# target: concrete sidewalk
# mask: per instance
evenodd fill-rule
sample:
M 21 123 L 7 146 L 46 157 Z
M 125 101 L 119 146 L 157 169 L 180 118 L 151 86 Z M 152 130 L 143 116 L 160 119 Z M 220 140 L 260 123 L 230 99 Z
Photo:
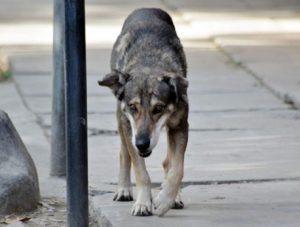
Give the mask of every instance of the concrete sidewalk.
M 88 69 L 89 176 L 91 201 L 95 214 L 103 225 L 124 226 L 181 226 L 185 225 L 196 226 L 297 226 L 300 221 L 300 165 L 300 113 L 297 109 L 300 94 L 298 73 L 300 69 L 298 49 L 300 42 L 300 32 L 287 22 L 296 24 L 300 21 L 298 11 L 300 4 L 291 0 L 286 3 L 268 0 L 258 1 L 223 1 L 222 5 L 216 1 L 170 1 L 158 1 L 126 1 L 87 1 Z M 124 18 L 132 9 L 144 6 L 160 7 L 169 11 L 174 19 L 186 50 L 188 65 L 190 112 L 190 137 L 186 157 L 185 174 L 182 192 L 186 208 L 182 210 L 172 210 L 163 218 L 153 217 L 143 218 L 131 217 L 130 210 L 132 203 L 118 203 L 112 201 L 118 174 L 118 160 L 119 144 L 115 116 L 115 100 L 108 90 L 97 86 L 97 80 L 109 71 L 109 58 L 112 44 Z M 48 178 L 49 171 L 52 77 L 52 60 L 49 37 L 40 38 L 40 44 L 35 46 L 30 39 L 20 46 L 20 42 L 7 44 L 4 38 L 0 42 L 12 61 L 14 80 L 0 84 L 0 107 L 9 113 L 36 163 L 41 184 L 41 193 L 44 198 L 64 198 L 64 180 Z M 30 0 L 41 13 L 30 14 L 21 7 L 10 14 L 1 14 L 0 25 L 4 28 L 19 16 L 25 26 L 31 26 L 34 33 L 39 28 L 33 24 L 38 20 L 43 25 L 51 25 L 51 4 L 47 1 Z M 164 179 L 161 163 L 165 155 L 166 143 L 163 136 L 157 148 L 147 160 L 148 169 L 153 183 L 153 192 L 157 194 L 159 183 Z M 92 38 L 93 31 L 100 35 L 99 40 Z M 103 32 L 110 32 L 109 36 L 103 38 Z M 242 21 L 239 25 L 236 21 Z M 8 3 L 3 5 L 9 7 Z

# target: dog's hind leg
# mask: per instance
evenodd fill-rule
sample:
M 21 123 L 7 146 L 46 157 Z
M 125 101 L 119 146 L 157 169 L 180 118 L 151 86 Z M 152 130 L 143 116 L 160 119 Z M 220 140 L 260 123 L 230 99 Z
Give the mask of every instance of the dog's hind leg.
M 114 200 L 117 201 L 133 201 L 131 182 L 130 169 L 131 171 L 131 159 L 127 148 L 125 139 L 123 131 L 121 125 L 119 125 L 119 132 L 121 139 L 120 161 L 120 166 L 118 184 L 118 188 L 116 194 L 115 192 Z
M 153 203 L 154 203 L 155 213 L 161 216 L 167 212 L 174 204 L 177 195 L 179 191 L 180 185 L 183 177 L 184 167 L 184 154 L 186 149 L 188 137 L 188 125 L 187 121 L 181 121 L 181 125 L 180 125 L 174 129 L 170 128 L 167 128 L 168 134 L 168 146 L 169 152 L 168 156 L 169 162 L 167 170 L 167 174 L 164 182 L 162 186 L 162 190 L 158 194 Z
M 162 164 L 163 166 L 164 171 L 165 175 L 165 180 L 167 177 L 170 166 L 172 154 L 172 153 L 168 148 L 168 152 L 166 157 Z M 181 198 L 181 191 L 180 188 L 175 199 L 175 201 L 173 205 L 172 204 L 171 209 L 182 209 L 184 208 L 184 204 Z

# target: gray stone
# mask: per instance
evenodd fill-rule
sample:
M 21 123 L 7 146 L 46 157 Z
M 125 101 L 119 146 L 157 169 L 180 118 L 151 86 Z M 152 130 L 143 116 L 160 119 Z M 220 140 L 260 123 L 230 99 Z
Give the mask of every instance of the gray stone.
M 40 199 L 38 180 L 36 169 L 34 163 L 20 137 L 9 118 L 7 114 L 0 110 L 0 214 L 8 214 L 21 212 L 35 210 Z

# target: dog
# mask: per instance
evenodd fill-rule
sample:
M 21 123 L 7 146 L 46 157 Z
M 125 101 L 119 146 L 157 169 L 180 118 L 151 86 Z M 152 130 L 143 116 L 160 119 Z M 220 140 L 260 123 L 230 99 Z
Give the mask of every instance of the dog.
M 132 209 L 132 216 L 149 216 L 153 213 L 162 216 L 171 208 L 179 209 L 185 207 L 180 197 L 180 187 L 184 172 L 184 156 L 188 140 L 188 113 L 189 109 L 187 93 L 188 83 L 186 78 L 187 68 L 185 53 L 176 32 L 172 19 L 165 11 L 155 8 L 142 8 L 134 11 L 128 16 L 123 25 L 122 30 L 113 47 L 111 58 L 111 72 L 98 82 L 100 86 L 105 86 L 110 88 L 118 101 L 117 108 L 118 129 L 121 141 L 119 182 L 117 191 L 114 198 L 115 201 L 133 201 L 130 172 L 131 164 L 133 164 L 136 178 L 137 197 Z M 165 177 L 161 190 L 152 201 L 151 188 L 151 182 L 147 172 L 144 159 L 150 156 L 158 141 L 160 132 L 165 126 L 167 134 L 168 148 L 166 158 L 163 162 Z

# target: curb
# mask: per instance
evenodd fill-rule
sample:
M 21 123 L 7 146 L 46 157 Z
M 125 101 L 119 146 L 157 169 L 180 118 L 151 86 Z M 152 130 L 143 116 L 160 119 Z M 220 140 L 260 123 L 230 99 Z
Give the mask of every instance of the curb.
M 90 221 L 90 225 L 93 227 L 113 227 L 113 226 L 109 220 L 102 214 L 101 209 L 100 207 L 96 208 L 93 201 L 93 197 L 90 197 L 89 200 L 89 205 Z

